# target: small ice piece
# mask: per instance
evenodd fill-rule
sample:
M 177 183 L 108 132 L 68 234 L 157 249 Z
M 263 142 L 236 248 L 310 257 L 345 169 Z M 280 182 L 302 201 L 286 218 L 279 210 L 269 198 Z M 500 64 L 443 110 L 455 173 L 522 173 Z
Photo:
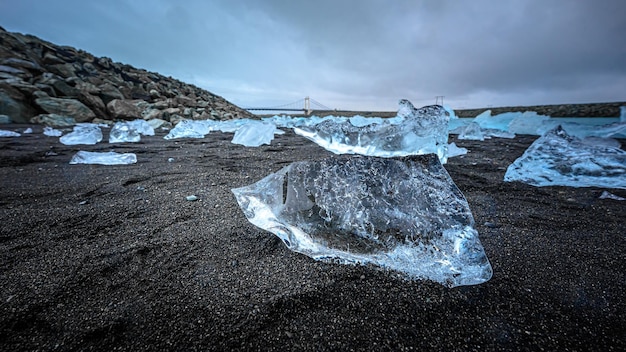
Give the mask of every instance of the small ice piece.
M 28 127 L 30 128 L 27 128 L 21 133 L 26 134 L 32 134 L 33 132 L 32 128 Z
M 466 126 L 461 129 L 458 136 L 458 139 L 463 140 L 475 140 L 484 141 L 485 137 L 480 125 L 475 122 L 471 122 Z
M 4 130 L 0 130 L 0 137 L 17 137 L 21 136 L 21 134 L 13 131 Z
M 295 162 L 251 185 L 232 190 L 247 219 L 253 224 L 278 236 L 288 248 L 318 260 L 348 264 L 373 264 L 383 268 L 401 272 L 413 279 L 429 279 L 451 287 L 483 283 L 492 277 L 492 269 L 474 227 L 474 219 L 467 202 L 435 154 L 396 158 L 384 158 L 364 156 L 334 156 L 321 161 L 307 161 Z
M 58 137 L 59 137 L 63 135 L 63 132 L 59 130 L 55 129 L 51 127 L 46 126 L 43 130 L 43 134 L 47 136 Z
M 118 143 L 131 142 L 129 143 L 139 142 L 141 137 L 139 133 L 132 125 L 127 122 L 116 122 L 112 128 L 110 132 L 109 139 L 109 143 Z
M 334 120 L 328 120 L 312 126 L 303 126 L 294 128 L 294 132 L 311 140 L 328 150 L 336 154 L 358 154 L 385 157 L 420 155 L 432 153 L 436 154 L 444 164 L 447 160 L 448 130 L 449 114 L 443 107 L 438 105 L 428 106 L 417 109 L 405 98 L 399 101 L 399 109 L 394 122 L 384 121 L 379 124 L 372 124 L 362 127 L 353 126 L 349 121 L 338 122 Z
M 190 195 L 186 197 L 186 200 L 189 201 L 194 201 L 198 200 L 198 197 L 194 195 Z
M 269 145 L 274 138 L 276 127 L 274 124 L 260 121 L 255 121 L 251 120 L 237 129 L 232 140 L 232 144 L 238 144 L 250 147 L 257 147 L 264 144 Z
M 448 158 L 464 155 L 468 154 L 468 148 L 458 147 L 455 142 L 453 142 L 448 145 Z
M 81 123 L 74 126 L 73 131 L 59 138 L 61 143 L 67 145 L 89 144 L 91 145 L 96 144 L 102 140 L 103 136 L 100 128 L 98 125 L 89 123 Z
M 147 121 L 140 119 L 136 119 L 138 120 L 128 121 L 127 123 L 130 127 L 134 129 L 140 134 L 146 136 L 154 136 L 155 134 L 154 128 Z
M 599 198 L 602 199 L 610 199 L 617 200 L 621 201 L 626 200 L 626 198 L 618 196 L 607 191 L 603 191 Z
M 73 157 L 70 162 L 70 164 L 89 164 L 112 165 L 118 165 L 133 164 L 137 162 L 136 154 L 132 153 L 101 152 L 78 151 Z
M 578 187 L 626 188 L 626 152 L 617 148 L 591 145 L 583 142 L 578 138 L 567 134 L 561 127 L 557 126 L 539 138 L 512 164 L 508 168 L 504 178 L 506 182 L 518 181 L 537 186 L 552 186 L 556 185 Z
M 206 120 L 182 120 L 163 138 L 167 140 L 182 138 L 204 138 L 211 130 L 210 126 L 212 125 Z

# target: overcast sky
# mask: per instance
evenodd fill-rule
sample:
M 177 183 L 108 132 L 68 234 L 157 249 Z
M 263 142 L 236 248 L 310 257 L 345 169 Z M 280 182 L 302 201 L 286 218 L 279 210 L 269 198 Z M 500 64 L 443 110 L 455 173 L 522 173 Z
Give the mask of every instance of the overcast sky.
M 626 101 L 626 0 L 458 0 L 308 0 L 148 0 L 142 1 L 120 0 L 95 1 L 83 0 L 0 0 L 0 25 L 9 31 L 31 34 L 60 45 L 68 45 L 121 62 L 176 78 L 209 90 L 242 107 L 280 105 L 308 96 L 332 108 L 359 110 L 396 110 L 398 99 L 407 98 L 417 106 L 433 104 L 436 96 L 445 96 L 445 104 L 455 108 L 496 106 Z

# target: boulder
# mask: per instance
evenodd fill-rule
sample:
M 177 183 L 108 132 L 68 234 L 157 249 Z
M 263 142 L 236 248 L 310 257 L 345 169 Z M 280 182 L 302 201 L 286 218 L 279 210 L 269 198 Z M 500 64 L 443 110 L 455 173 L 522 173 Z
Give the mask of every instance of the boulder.
M 36 105 L 45 111 L 52 114 L 56 114 L 73 117 L 78 122 L 87 122 L 93 120 L 96 116 L 92 110 L 76 99 L 68 99 L 47 97 L 49 98 L 37 98 L 35 101 Z
M 30 119 L 30 123 L 40 124 L 49 126 L 54 127 L 66 127 L 75 125 L 77 121 L 72 117 L 55 114 L 40 114 Z
M 9 116 L 14 123 L 27 123 L 31 117 L 35 115 L 35 111 L 28 103 L 25 95 L 15 88 L 5 83 L 0 83 L 0 114 Z
M 128 100 L 116 99 L 111 101 L 106 105 L 108 113 L 112 118 L 116 119 L 131 120 L 138 119 L 142 118 L 141 114 L 142 112 L 137 104 L 144 101 L 140 100 Z

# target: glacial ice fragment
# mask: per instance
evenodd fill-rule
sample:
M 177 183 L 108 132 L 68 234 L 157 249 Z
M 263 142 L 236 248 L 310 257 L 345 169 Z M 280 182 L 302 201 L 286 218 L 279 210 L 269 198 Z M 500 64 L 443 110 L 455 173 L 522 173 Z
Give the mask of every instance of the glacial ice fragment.
M 250 147 L 257 147 L 264 144 L 270 145 L 276 131 L 276 126 L 272 123 L 251 120 L 237 129 L 232 140 L 232 144 L 238 144 Z
M 463 147 L 458 147 L 455 142 L 453 142 L 448 145 L 448 156 L 449 158 L 458 156 L 465 155 L 468 153 L 468 149 Z
M 63 135 L 63 132 L 59 130 L 55 129 L 51 127 L 46 126 L 43 130 L 43 134 L 47 136 L 58 137 L 59 137 Z
M 181 138 L 202 138 L 206 135 L 211 131 L 211 125 L 209 120 L 182 120 L 163 138 L 167 140 Z
M 329 120 L 310 126 L 295 127 L 294 132 L 311 140 L 328 150 L 337 154 L 359 154 L 373 156 L 388 157 L 414 155 L 420 155 L 432 153 L 437 154 L 443 164 L 447 159 L 447 147 L 449 114 L 443 107 L 436 105 L 416 109 L 408 100 L 402 99 L 399 103 L 399 109 L 396 117 L 393 122 L 385 121 L 379 124 L 371 124 L 361 127 L 355 126 L 348 121 L 340 122 Z
M 73 131 L 59 138 L 62 144 L 69 145 L 87 144 L 91 145 L 96 144 L 102 140 L 103 136 L 99 126 L 95 124 L 89 123 L 81 123 L 74 126 Z
M 127 122 L 117 122 L 111 129 L 109 137 L 109 143 L 118 143 L 131 142 L 129 143 L 139 142 L 141 137 L 138 131 L 132 125 Z
M 101 152 L 78 151 L 73 157 L 70 162 L 70 164 L 89 164 L 112 165 L 116 165 L 133 164 L 137 162 L 136 154 L 132 153 Z
M 384 158 L 364 156 L 336 156 L 320 161 L 307 161 L 295 162 L 251 185 L 232 190 L 247 219 L 253 224 L 278 236 L 289 249 L 319 260 L 349 264 L 372 264 L 383 268 L 401 272 L 413 279 L 429 279 L 451 287 L 477 284 L 490 280 L 492 269 L 474 227 L 474 219 L 466 200 L 434 154 L 396 158 Z
M 21 134 L 13 131 L 4 130 L 0 130 L 0 137 L 17 137 L 21 136 Z
M 578 138 L 568 134 L 558 125 L 539 138 L 512 164 L 508 168 L 504 178 L 506 182 L 518 181 L 537 186 L 552 186 L 556 185 L 578 187 L 626 188 L 626 151 L 612 147 L 593 145 L 584 142 Z
M 480 125 L 476 122 L 472 122 L 462 128 L 458 136 L 458 139 L 463 140 L 475 140 L 484 141 L 485 137 Z

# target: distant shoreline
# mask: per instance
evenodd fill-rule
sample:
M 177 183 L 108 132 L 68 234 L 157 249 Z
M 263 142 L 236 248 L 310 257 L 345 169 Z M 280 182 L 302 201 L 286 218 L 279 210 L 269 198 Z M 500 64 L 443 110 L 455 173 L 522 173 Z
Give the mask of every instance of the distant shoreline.
M 607 103 L 564 104 L 528 106 L 493 107 L 469 109 L 454 109 L 456 116 L 464 118 L 470 118 L 475 117 L 487 110 L 491 110 L 491 114 L 495 115 L 507 112 L 515 112 L 534 111 L 541 115 L 553 117 L 620 117 L 620 106 L 626 106 L 626 102 L 611 102 Z M 392 117 L 396 115 L 396 111 L 359 111 L 337 110 L 314 110 L 310 115 L 323 116 L 333 115 L 338 116 L 351 116 L 360 115 L 366 117 Z M 287 114 L 293 116 L 308 116 L 303 114 Z M 275 114 L 259 115 L 257 116 L 272 116 Z

